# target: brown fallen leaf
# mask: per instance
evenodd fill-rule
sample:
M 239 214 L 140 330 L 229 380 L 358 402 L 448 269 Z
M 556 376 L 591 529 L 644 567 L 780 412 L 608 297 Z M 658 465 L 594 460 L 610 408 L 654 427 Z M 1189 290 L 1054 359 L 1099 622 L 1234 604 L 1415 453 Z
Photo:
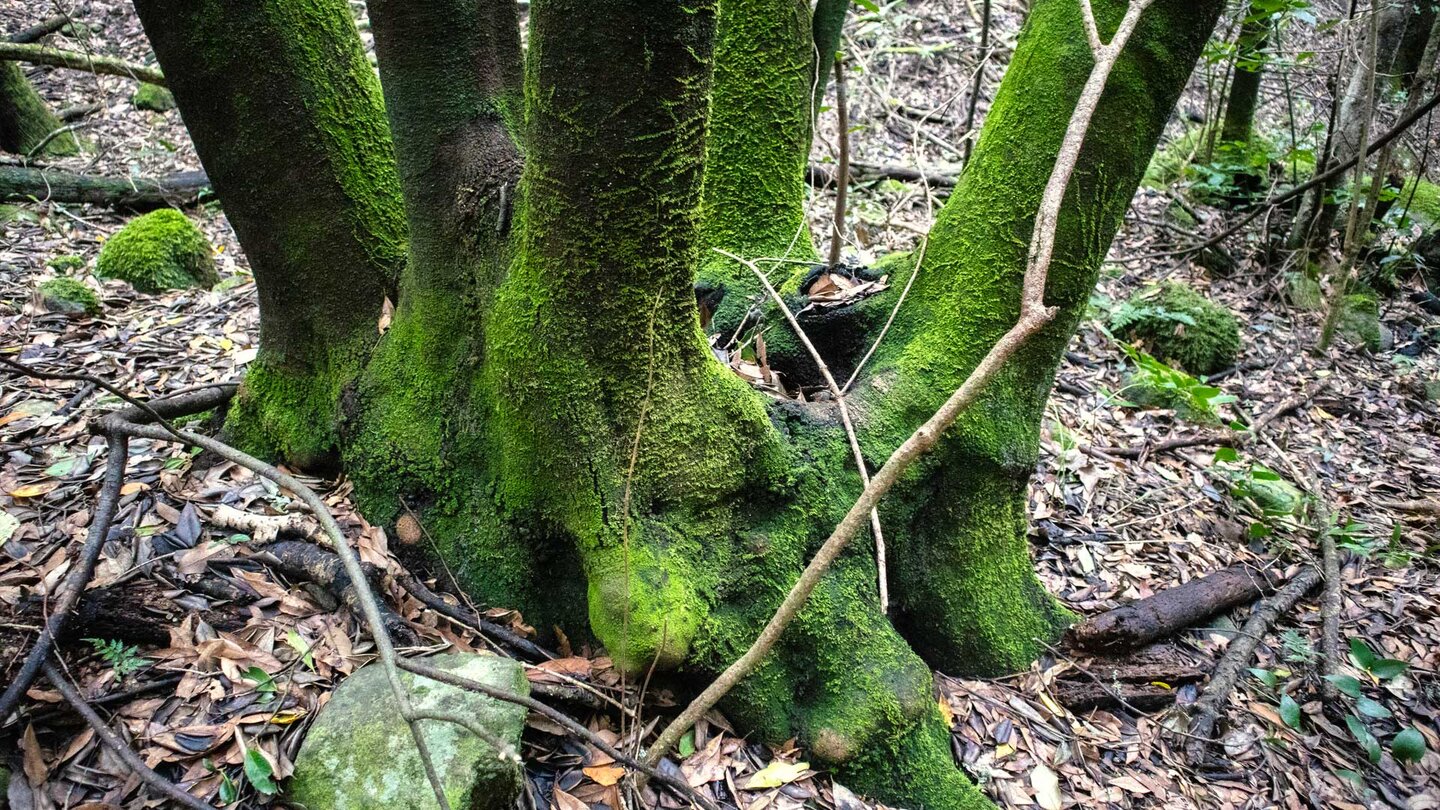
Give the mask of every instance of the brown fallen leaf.
M 593 766 L 584 768 L 581 771 L 588 777 L 602 786 L 613 786 L 625 775 L 625 768 L 613 766 Z

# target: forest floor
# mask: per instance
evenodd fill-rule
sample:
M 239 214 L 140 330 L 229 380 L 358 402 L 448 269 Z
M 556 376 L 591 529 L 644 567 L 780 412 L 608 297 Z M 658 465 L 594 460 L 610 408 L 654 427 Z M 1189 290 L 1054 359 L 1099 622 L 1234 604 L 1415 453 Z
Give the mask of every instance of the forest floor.
M 1440 808 L 1440 592 L 1435 578 L 1440 469 L 1440 409 L 1424 385 L 1440 380 L 1437 320 L 1399 294 L 1380 303 L 1390 343 L 1375 353 L 1345 342 L 1316 355 L 1320 315 L 1287 304 L 1283 273 L 1250 256 L 1259 236 L 1247 231 L 1227 243 L 1239 265 L 1221 278 L 1175 251 L 1218 229 L 1229 213 L 1187 202 L 1199 224 L 1175 215 L 1183 184 L 1140 190 L 1103 271 L 1093 306 L 1059 372 L 1032 489 L 1033 553 L 1044 584 L 1071 609 L 1089 616 L 1238 562 L 1293 571 L 1318 556 L 1314 515 L 1267 516 L 1243 495 L 1259 464 L 1310 490 L 1346 521 L 1341 623 L 1343 641 L 1407 665 L 1396 677 L 1374 678 L 1353 659 L 1340 670 L 1361 679 L 1365 697 L 1353 709 L 1379 744 L 1373 763 L 1363 743 L 1319 697 L 1320 608 L 1314 596 L 1279 621 L 1222 714 L 1221 765 L 1197 770 L 1184 764 L 1183 717 L 1203 677 L 1147 684 L 1172 694 L 1148 711 L 1117 703 L 1084 710 L 1065 708 L 1065 691 L 1078 681 L 1118 685 L 1114 671 L 1059 649 L 1024 672 L 989 680 L 938 678 L 959 762 L 1001 807 Z M 178 608 L 162 639 L 104 647 L 135 629 L 96 620 L 94 644 L 76 639 L 65 645 L 72 678 L 149 763 L 202 796 L 268 805 L 243 763 L 245 746 L 259 747 L 276 777 L 287 776 L 308 721 L 340 680 L 373 656 L 357 622 L 324 589 L 280 573 L 267 553 L 210 520 L 215 505 L 284 513 L 294 501 L 242 469 L 159 442 L 134 441 L 120 508 L 91 592 L 152 591 Z M 106 210 L 37 202 L 4 209 L 0 231 L 0 352 L 48 368 L 83 369 L 144 398 L 241 377 L 258 340 L 255 288 L 231 229 L 213 204 L 190 210 L 215 248 L 223 282 L 214 289 L 150 296 L 90 275 L 100 246 L 127 218 Z M 921 167 L 930 175 L 953 175 L 960 166 L 971 78 L 980 55 L 978 4 L 946 1 L 888 5 L 880 15 L 858 13 L 848 30 L 852 141 L 860 165 Z M 118 401 L 79 383 L 24 380 L 7 373 L 0 393 L 0 614 L 53 590 L 70 567 L 107 458 L 85 422 Z M 1168 410 L 1142 409 L 1124 399 L 1130 360 L 1104 323 L 1119 301 L 1160 279 L 1183 280 L 1241 315 L 1244 345 L 1240 366 L 1213 383 L 1237 400 L 1221 407 L 1222 419 L 1247 421 L 1292 404 L 1229 461 L 1213 443 L 1151 453 L 1150 444 L 1204 430 Z M 12 808 L 155 806 L 138 783 L 41 681 L 5 736 L 21 744 L 4 755 Z M 94 150 L 50 164 L 111 176 L 155 177 L 199 166 L 177 113 L 140 112 L 130 103 L 135 81 L 59 70 L 29 69 L 29 75 L 54 108 L 100 101 L 80 131 Z M 712 713 L 678 767 L 692 785 L 747 809 L 862 806 L 823 772 L 769 765 L 806 761 L 803 750 L 749 743 Z M 616 771 L 599 751 L 534 720 L 524 749 L 532 807 L 619 809 Z M 914 245 L 942 203 L 945 187 L 867 177 L 861 169 L 847 223 L 848 255 L 861 262 Z M 145 62 L 149 50 L 128 2 L 81 0 L 69 11 L 90 30 L 52 40 Z M 528 669 L 534 683 L 585 684 L 586 700 L 605 706 L 638 699 L 597 651 L 560 649 L 557 660 Z M 417 650 L 486 649 L 478 633 L 438 615 L 392 582 L 386 598 L 418 633 Z M 1171 639 L 1174 672 L 1209 672 L 1248 611 Z M 385 533 L 354 513 L 344 482 L 315 481 L 367 561 L 400 572 Z M 34 291 L 38 282 L 58 274 L 75 276 L 102 293 L 104 312 L 94 318 L 45 313 Z M 997 3 L 976 128 L 1010 51 L 1021 19 L 1011 4 Z M 1418 764 L 1400 764 L 1389 750 L 1395 734 L 1418 727 L 1429 751 Z M 30 2 L 3 0 L 0 31 L 18 31 L 43 16 Z M 1207 110 L 1207 76 L 1200 69 L 1171 129 Z M 1303 116 L 1324 82 L 1319 65 L 1291 76 Z M 822 110 L 815 162 L 833 166 L 835 116 Z M 241 607 L 196 586 L 200 578 L 222 579 L 247 597 Z M 592 728 L 618 739 L 614 714 L 571 706 Z M 816 234 L 826 234 L 833 196 L 820 189 L 811 200 Z M 486 616 L 524 631 L 523 618 L 499 606 Z M 80 267 L 57 271 L 47 263 L 66 254 L 83 257 Z M 651 690 L 646 708 L 671 706 L 679 697 Z M 1429 513 L 1398 505 L 1428 500 Z

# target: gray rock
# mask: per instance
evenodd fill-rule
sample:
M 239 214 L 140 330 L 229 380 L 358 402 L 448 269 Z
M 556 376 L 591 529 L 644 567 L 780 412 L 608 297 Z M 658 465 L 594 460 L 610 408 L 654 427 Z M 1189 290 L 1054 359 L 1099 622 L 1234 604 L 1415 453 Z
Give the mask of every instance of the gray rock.
M 372 663 L 343 681 L 308 731 L 287 788 L 289 801 L 310 810 L 344 810 L 366 808 L 434 807 L 434 797 L 409 730 L 398 711 L 383 667 Z M 433 762 L 442 779 L 449 802 L 455 810 L 511 810 L 522 786 L 522 769 L 464 727 L 440 721 L 420 721 Z M 525 708 L 406 673 L 400 674 L 416 710 L 444 711 L 472 718 L 517 751 L 526 713 Z M 455 653 L 425 659 L 432 666 L 522 695 L 528 695 L 529 686 L 519 662 L 494 656 Z

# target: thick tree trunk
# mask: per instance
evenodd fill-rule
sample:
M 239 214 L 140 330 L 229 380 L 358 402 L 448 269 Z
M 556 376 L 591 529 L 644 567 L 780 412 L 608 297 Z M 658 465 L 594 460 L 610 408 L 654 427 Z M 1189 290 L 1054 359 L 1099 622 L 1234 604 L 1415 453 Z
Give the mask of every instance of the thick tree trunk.
M 1249 142 L 1251 135 L 1264 69 L 1264 50 L 1269 36 L 1270 14 L 1251 5 L 1236 41 L 1236 55 L 1231 77 L 1231 88 L 1225 109 L 1225 114 L 1220 135 L 1222 141 Z
M 375 337 L 383 299 L 394 286 L 404 255 L 405 233 L 393 149 L 378 85 L 344 0 L 140 0 L 135 4 L 199 155 L 251 264 L 260 298 L 260 355 L 250 368 L 229 427 L 246 447 L 319 466 L 332 456 L 341 387 L 354 376 Z
M 1420 70 L 1428 41 L 1437 19 L 1437 8 L 1431 0 L 1413 0 L 1410 5 L 1411 12 L 1406 18 L 1403 33 L 1387 71 L 1396 87 L 1410 88 Z
M 49 110 L 16 62 L 0 61 L 0 149 L 14 154 L 27 155 L 44 143 L 44 153 L 51 155 L 73 155 L 79 151 L 79 145 L 72 133 L 65 132 L 50 138 L 50 135 L 64 126 Z

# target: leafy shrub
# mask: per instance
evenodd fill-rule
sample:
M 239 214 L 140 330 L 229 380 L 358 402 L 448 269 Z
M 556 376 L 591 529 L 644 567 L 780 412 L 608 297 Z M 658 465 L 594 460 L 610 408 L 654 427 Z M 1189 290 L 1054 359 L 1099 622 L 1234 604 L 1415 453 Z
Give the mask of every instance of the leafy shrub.
M 1135 364 L 1123 393 L 1131 401 L 1140 405 L 1173 409 L 1181 418 L 1208 423 L 1221 422 L 1218 406 L 1236 401 L 1236 397 L 1224 393 L 1217 387 L 1206 385 L 1191 375 L 1167 365 L 1154 357 L 1131 346 L 1124 346 L 1124 351 Z

